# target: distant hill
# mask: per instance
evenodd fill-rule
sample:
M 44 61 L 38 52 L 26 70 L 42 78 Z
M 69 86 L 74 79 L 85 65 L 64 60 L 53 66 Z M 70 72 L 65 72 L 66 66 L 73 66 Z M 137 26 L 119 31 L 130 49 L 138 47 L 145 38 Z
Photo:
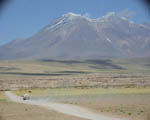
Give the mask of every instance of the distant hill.
M 124 18 L 113 12 L 112 12 L 107 14 L 107 15 L 97 19 L 91 19 L 87 17 L 73 13 L 69 13 L 62 16 L 51 24 L 50 24 L 33 36 L 27 39 L 20 39 L 12 41 L 11 42 L 0 47 L 0 58 L 5 60 L 10 59 L 64 59 L 101 59 L 120 58 L 143 57 L 150 56 L 150 26 L 146 24 L 137 24 Z

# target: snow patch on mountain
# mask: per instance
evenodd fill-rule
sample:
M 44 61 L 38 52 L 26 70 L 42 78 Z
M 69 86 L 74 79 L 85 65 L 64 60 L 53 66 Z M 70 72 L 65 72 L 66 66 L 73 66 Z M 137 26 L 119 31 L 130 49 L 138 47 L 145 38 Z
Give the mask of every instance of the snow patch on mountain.
M 133 21 L 129 21 L 130 24 L 135 24 L 135 22 Z
M 119 17 L 123 20 L 126 21 L 130 24 L 135 24 L 135 22 L 127 19 L 128 18 L 123 17 Z
M 77 19 L 75 18 L 82 17 L 80 14 L 77 14 L 69 12 L 69 13 L 62 15 L 62 17 L 64 17 L 70 20 Z
M 87 20 L 88 22 L 92 22 L 93 20 L 84 15 L 77 14 L 70 12 L 69 13 L 62 15 L 63 16 L 56 21 L 59 21 L 49 26 L 46 30 L 50 30 L 56 27 L 69 23 L 73 23 L 74 20 L 81 19 Z
M 125 17 L 121 17 L 121 19 L 126 21 L 127 19 Z
M 110 20 L 110 18 L 113 18 L 111 17 L 116 16 L 116 13 L 114 12 L 109 12 L 107 15 L 103 16 L 98 19 L 97 20 L 97 21 L 102 22 L 106 22 Z
M 102 17 L 103 18 L 107 19 L 112 16 L 116 15 L 116 13 L 114 12 L 109 12 L 108 14 Z
M 62 24 L 64 21 L 64 19 L 63 19 L 59 21 L 55 24 L 47 28 L 46 30 L 49 30 L 57 26 Z
M 143 24 L 140 24 L 140 27 L 142 27 L 146 29 L 150 30 L 150 27 L 147 26 Z
M 107 41 L 111 43 L 113 42 L 109 39 L 111 38 L 106 38 Z

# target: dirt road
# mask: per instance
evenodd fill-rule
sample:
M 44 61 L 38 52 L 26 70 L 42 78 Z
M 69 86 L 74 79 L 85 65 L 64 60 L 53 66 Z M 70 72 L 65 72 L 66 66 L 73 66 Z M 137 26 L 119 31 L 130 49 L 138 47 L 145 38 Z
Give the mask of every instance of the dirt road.
M 126 119 L 121 119 L 108 117 L 94 113 L 84 108 L 78 106 L 67 104 L 54 103 L 48 102 L 44 102 L 32 100 L 28 100 L 26 101 L 22 100 L 22 97 L 17 96 L 9 91 L 5 92 L 5 93 L 9 100 L 14 102 L 26 104 L 36 105 L 42 107 L 52 110 L 56 110 L 55 111 L 69 115 L 75 116 L 77 117 L 84 118 L 90 120 L 124 120 Z

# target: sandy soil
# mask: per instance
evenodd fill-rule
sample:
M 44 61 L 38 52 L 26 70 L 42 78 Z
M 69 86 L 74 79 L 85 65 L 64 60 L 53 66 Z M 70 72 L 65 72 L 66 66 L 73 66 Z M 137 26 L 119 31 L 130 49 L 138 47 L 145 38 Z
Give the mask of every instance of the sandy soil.
M 77 101 L 77 99 L 74 101 L 66 102 L 67 105 L 67 103 L 76 105 L 84 107 L 89 108 L 95 112 L 98 113 L 110 116 L 110 115 L 114 117 L 118 117 L 123 118 L 121 117 L 127 118 L 130 120 L 150 120 L 150 95 L 144 95 L 146 94 L 141 95 L 137 95 L 133 94 L 131 95 L 105 95 L 97 97 L 94 98 L 94 96 L 90 100 L 90 98 L 87 100 L 81 100 Z
M 51 110 L 47 110 L 47 109 L 36 106 L 29 105 L 17 103 L 11 102 L 4 102 L 0 101 L 0 120 L 88 120 L 86 119 L 80 118 L 72 116 L 59 113 Z
M 82 118 L 84 118 L 92 120 L 120 120 L 119 118 L 117 119 L 118 118 L 107 117 L 99 114 L 93 113 L 95 112 L 90 112 L 90 111 L 84 108 L 73 105 L 68 104 L 52 103 L 48 102 L 32 101 L 34 100 L 23 101 L 21 97 L 19 97 L 8 91 L 7 90 L 6 95 L 9 99 L 10 100 L 14 102 L 22 103 L 25 104 L 36 105 L 52 110 L 56 110 L 54 111 L 60 112 L 65 114 L 74 116 Z M 124 120 L 123 118 L 122 120 Z

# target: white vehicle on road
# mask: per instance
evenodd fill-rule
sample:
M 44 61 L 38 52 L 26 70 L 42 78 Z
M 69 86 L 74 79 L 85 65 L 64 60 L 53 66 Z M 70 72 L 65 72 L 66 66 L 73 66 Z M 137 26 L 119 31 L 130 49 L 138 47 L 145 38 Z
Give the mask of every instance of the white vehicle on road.
M 29 100 L 30 98 L 28 94 L 26 94 L 28 93 L 24 94 L 23 99 L 24 100 Z

